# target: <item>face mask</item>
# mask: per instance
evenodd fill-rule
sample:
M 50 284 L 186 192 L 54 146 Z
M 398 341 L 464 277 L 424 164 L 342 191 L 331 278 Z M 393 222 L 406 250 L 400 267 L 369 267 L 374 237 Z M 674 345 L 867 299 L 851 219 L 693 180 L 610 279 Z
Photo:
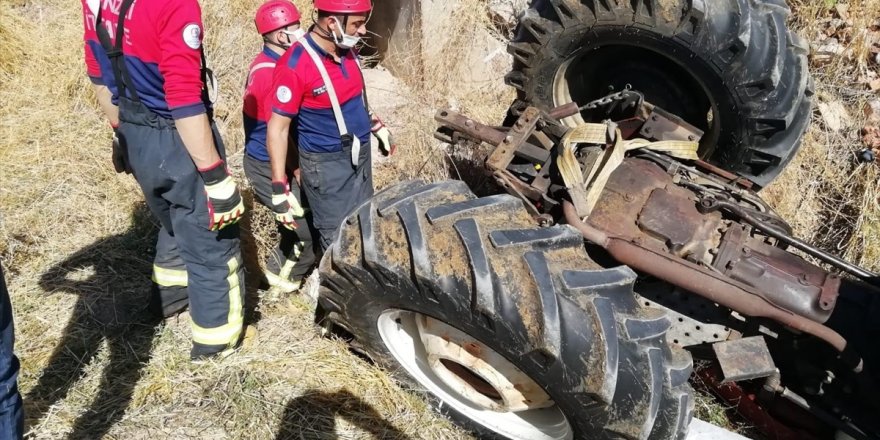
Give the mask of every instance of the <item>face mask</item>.
M 294 41 L 298 41 L 305 35 L 305 31 L 301 28 L 291 31 L 282 30 L 280 31 L 288 37 L 288 44 L 280 46 L 286 49 L 290 47 Z
M 332 32 L 335 44 L 341 49 L 349 49 L 355 46 L 359 42 L 361 38 L 355 34 L 354 36 L 345 34 L 344 31 L 340 31 L 341 36 L 336 33 L 331 31 Z M 336 23 L 338 29 L 343 29 L 341 24 L 336 17 L 331 17 Z
M 293 41 L 297 41 L 304 36 L 305 32 L 302 28 L 298 28 L 297 30 L 291 31 L 282 30 L 281 32 L 290 37 Z

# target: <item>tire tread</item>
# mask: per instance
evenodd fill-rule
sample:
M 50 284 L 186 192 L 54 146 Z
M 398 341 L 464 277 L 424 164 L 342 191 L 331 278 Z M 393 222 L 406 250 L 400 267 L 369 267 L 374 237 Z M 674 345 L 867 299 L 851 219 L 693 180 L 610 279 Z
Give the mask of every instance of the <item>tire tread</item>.
M 364 327 L 363 307 L 351 304 L 387 303 L 391 307 L 411 307 L 455 323 L 464 330 L 484 335 L 484 342 L 496 341 L 495 348 L 506 350 L 507 356 L 556 395 L 577 432 L 576 437 L 587 436 L 643 439 L 655 432 L 671 432 L 667 438 L 683 437 L 690 419 L 690 387 L 686 380 L 690 368 L 689 355 L 667 346 L 664 335 L 669 321 L 640 307 L 632 290 L 636 275 L 626 267 L 603 269 L 590 260 L 585 251 L 582 238 L 568 226 L 539 229 L 518 200 L 505 195 L 478 199 L 457 184 L 436 184 L 421 186 L 408 182 L 378 194 L 346 220 L 329 256 L 322 262 L 320 304 L 325 316 L 353 335 L 357 346 L 383 365 L 395 369 L 374 329 Z M 405 231 L 409 264 L 400 264 L 398 238 L 387 230 Z M 398 222 L 398 230 L 383 222 Z M 445 265 L 454 269 L 445 272 L 437 267 Z M 460 264 L 449 264 L 448 259 L 458 259 Z

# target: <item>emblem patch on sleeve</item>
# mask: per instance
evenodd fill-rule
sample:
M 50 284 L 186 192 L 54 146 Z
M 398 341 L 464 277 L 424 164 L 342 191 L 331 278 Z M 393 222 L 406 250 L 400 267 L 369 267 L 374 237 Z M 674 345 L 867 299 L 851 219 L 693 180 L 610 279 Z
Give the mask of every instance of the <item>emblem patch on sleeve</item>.
M 292 96 L 291 90 L 286 86 L 280 86 L 276 92 L 276 96 L 278 100 L 282 103 L 287 103 L 291 100 Z
M 187 46 L 193 49 L 198 49 L 201 44 L 201 30 L 198 24 L 194 23 L 189 23 L 191 24 L 186 25 L 183 31 L 183 40 Z

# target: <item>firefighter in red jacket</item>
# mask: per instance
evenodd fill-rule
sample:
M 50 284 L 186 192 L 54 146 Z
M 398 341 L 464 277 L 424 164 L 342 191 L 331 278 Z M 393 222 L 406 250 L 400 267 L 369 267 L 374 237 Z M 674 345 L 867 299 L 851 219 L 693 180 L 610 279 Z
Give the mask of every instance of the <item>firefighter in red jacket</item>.
M 295 214 L 289 228 L 278 222 L 280 240 L 266 263 L 266 277 L 273 290 L 286 293 L 298 290 L 304 277 L 316 261 L 309 224 L 312 220 L 306 216 L 300 188 L 295 179 L 289 179 L 273 191 L 269 158 L 266 143 L 267 124 L 272 112 L 272 81 L 275 64 L 281 56 L 303 33 L 300 27 L 300 13 L 289 0 L 271 0 L 259 6 L 255 18 L 256 30 L 261 34 L 264 42 L 263 48 L 250 65 L 244 96 L 243 115 L 245 142 L 244 171 L 260 203 L 273 209 L 273 193 L 285 194 L 285 200 L 293 209 Z M 288 176 L 293 178 L 293 172 L 289 170 Z M 291 162 L 295 163 L 296 157 L 291 157 Z
M 355 46 L 366 33 L 365 26 L 372 7 L 371 0 L 314 0 L 317 20 L 304 37 L 296 43 L 277 61 L 273 81 L 272 115 L 269 120 L 267 137 L 274 194 L 273 198 L 276 220 L 293 229 L 298 208 L 291 200 L 286 187 L 290 180 L 287 167 L 288 139 L 291 123 L 295 120 L 296 139 L 302 188 L 310 207 L 321 250 L 328 248 L 335 238 L 344 216 L 373 195 L 370 146 L 370 134 L 376 136 L 383 154 L 393 154 L 394 146 L 390 134 L 381 121 L 368 111 L 363 79 Z
M 212 121 L 209 95 L 213 82 L 202 51 L 203 28 L 198 0 L 150 0 L 102 2 L 83 1 L 86 18 L 86 59 L 93 82 L 109 89 L 112 105 L 118 107 L 119 123 L 117 133 L 127 164 L 141 187 L 148 206 L 161 223 L 154 262 L 153 280 L 159 287 L 162 311 L 168 315 L 180 310 L 189 303 L 192 322 L 192 360 L 198 360 L 230 354 L 242 336 L 244 279 L 237 223 L 245 210 L 237 185 L 227 170 L 223 143 Z

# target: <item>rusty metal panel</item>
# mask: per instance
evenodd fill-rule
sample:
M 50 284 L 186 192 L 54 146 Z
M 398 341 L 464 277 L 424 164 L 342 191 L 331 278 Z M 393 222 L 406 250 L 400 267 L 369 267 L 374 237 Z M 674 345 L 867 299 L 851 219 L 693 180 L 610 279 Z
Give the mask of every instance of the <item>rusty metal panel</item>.
M 720 237 L 716 231 L 721 219 L 721 214 L 708 215 L 702 214 L 697 210 L 692 193 L 673 184 L 671 176 L 653 162 L 628 157 L 611 176 L 596 206 L 588 219 L 589 223 L 603 231 L 637 241 L 640 245 L 663 251 L 669 251 L 678 256 L 693 256 L 694 260 L 710 263 L 708 251 L 716 246 Z
M 777 306 L 815 321 L 824 322 L 828 320 L 834 307 L 840 284 L 840 279 L 803 259 L 780 248 L 770 245 L 748 235 L 742 226 L 731 226 L 724 235 L 714 266 L 733 279 L 763 291 L 763 296 Z
M 636 159 L 627 158 L 611 175 L 604 190 L 589 217 L 588 222 L 600 230 L 619 236 L 635 238 L 643 235 L 640 231 L 635 220 L 655 188 L 663 188 L 671 179 L 659 166 L 647 161 Z
M 713 348 L 722 370 L 724 376 L 722 383 L 752 379 L 770 376 L 776 372 L 776 367 L 763 336 L 754 336 L 745 338 L 721 342 L 714 344 Z
M 697 209 L 694 201 L 687 198 L 685 194 L 675 194 L 666 189 L 655 189 L 651 194 L 644 208 L 639 215 L 638 223 L 642 231 L 653 237 L 664 241 L 669 251 L 676 255 L 684 257 L 693 256 L 698 262 L 707 257 L 709 250 L 714 248 L 716 243 L 714 238 L 722 216 L 717 212 L 712 215 L 701 214 Z

